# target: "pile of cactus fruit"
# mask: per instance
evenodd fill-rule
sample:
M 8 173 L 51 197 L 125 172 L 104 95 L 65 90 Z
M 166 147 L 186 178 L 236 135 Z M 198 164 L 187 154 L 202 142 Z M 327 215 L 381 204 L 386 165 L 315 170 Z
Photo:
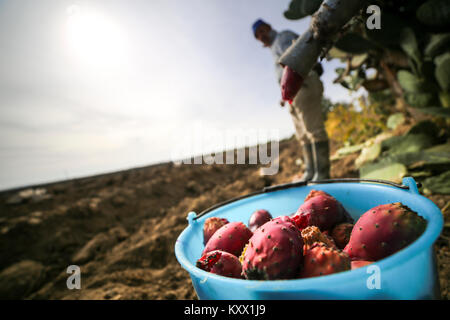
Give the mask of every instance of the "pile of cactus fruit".
M 341 203 L 331 195 L 319 190 L 311 190 L 296 212 L 290 216 L 284 215 L 273 218 L 267 210 L 261 209 L 257 210 L 251 215 L 247 225 L 240 221 L 231 222 L 224 218 L 212 217 L 206 219 L 203 226 L 204 248 L 202 255 L 196 262 L 196 266 L 202 270 L 226 277 L 251 280 L 275 280 L 308 278 L 327 275 L 359 268 L 380 260 L 393 254 L 409 245 L 423 233 L 426 227 L 426 220 L 401 203 L 392 203 L 379 205 L 367 211 L 355 222 Z

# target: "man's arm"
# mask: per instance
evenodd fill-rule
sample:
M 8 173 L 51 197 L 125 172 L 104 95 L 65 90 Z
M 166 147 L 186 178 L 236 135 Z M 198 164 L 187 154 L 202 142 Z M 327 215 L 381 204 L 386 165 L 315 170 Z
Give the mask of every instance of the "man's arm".
M 280 37 L 279 46 L 281 52 L 280 53 L 280 57 L 293 43 L 299 36 L 299 35 L 291 31 L 287 30 L 286 31 L 282 31 L 279 36 Z
M 283 72 L 283 68 L 278 62 L 278 60 L 283 54 L 293 43 L 299 36 L 295 33 L 291 31 L 287 30 L 279 33 L 275 46 L 274 50 L 275 58 L 275 65 L 278 83 L 281 83 L 282 76 Z

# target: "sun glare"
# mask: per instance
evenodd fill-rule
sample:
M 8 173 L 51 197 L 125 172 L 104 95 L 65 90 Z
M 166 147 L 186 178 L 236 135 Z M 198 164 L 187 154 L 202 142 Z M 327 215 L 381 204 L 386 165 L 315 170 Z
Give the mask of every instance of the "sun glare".
M 96 66 L 109 66 L 120 64 L 124 62 L 126 45 L 125 44 L 125 38 L 119 26 L 111 19 L 107 16 L 94 10 L 76 5 L 72 5 L 67 10 L 68 17 L 66 23 L 66 39 L 70 49 L 71 54 L 83 63 Z

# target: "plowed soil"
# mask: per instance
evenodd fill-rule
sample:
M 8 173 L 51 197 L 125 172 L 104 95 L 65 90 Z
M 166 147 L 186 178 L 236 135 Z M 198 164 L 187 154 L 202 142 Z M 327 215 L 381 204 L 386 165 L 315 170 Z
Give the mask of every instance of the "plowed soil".
M 188 274 L 178 263 L 174 254 L 175 240 L 187 225 L 186 216 L 189 211 L 199 212 L 219 202 L 260 189 L 265 186 L 290 182 L 293 176 L 301 172 L 301 167 L 296 162 L 301 156 L 298 142 L 293 138 L 280 142 L 280 171 L 276 176 L 260 176 L 260 168 L 255 165 L 176 165 L 169 163 L 41 186 L 33 186 L 46 189 L 46 198 L 11 201 L 21 189 L 0 193 L 0 298 L 37 299 L 197 299 Z M 449 249 L 450 233 L 450 196 L 432 195 L 430 199 L 443 209 L 447 225 L 435 246 L 438 260 L 442 299 L 450 298 L 450 253 Z M 356 155 L 332 162 L 332 178 L 359 176 L 353 165 Z M 81 290 L 68 290 L 66 284 L 68 266 L 73 264 L 81 267 Z

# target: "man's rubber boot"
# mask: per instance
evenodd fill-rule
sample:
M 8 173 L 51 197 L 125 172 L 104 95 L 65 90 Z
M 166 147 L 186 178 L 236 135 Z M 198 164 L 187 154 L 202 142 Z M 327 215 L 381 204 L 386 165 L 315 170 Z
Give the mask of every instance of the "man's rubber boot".
M 313 153 L 313 149 L 312 144 L 306 143 L 302 144 L 303 159 L 305 166 L 305 170 L 304 174 L 300 177 L 294 177 L 293 182 L 306 181 L 308 181 L 312 179 L 314 175 L 314 166 Z
M 314 166 L 314 174 L 311 181 L 324 180 L 330 178 L 330 169 L 329 148 L 329 144 L 328 140 L 326 141 L 318 142 L 313 144 L 312 146 Z

